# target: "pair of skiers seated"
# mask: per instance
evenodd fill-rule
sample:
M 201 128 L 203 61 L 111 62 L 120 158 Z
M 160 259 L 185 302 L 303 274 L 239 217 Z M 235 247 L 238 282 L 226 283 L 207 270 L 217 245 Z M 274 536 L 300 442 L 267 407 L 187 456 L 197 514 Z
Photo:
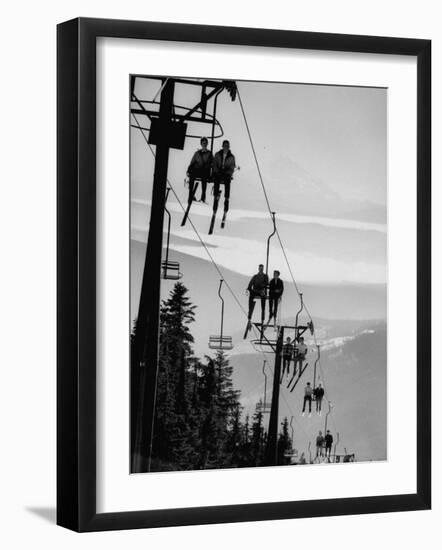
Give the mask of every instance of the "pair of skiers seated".
M 259 263 L 258 271 L 251 279 L 248 285 L 247 290 L 249 297 L 249 302 L 248 321 L 251 322 L 251 320 L 255 305 L 255 300 L 258 299 L 261 301 L 261 319 L 264 323 L 265 315 L 266 299 L 268 296 L 269 304 L 269 314 L 268 323 L 269 325 L 272 318 L 276 321 L 279 302 L 284 291 L 284 286 L 283 282 L 280 278 L 280 273 L 277 269 L 273 273 L 273 277 L 269 283 L 269 278 L 265 272 L 264 274 L 264 265 Z
M 290 366 L 292 359 L 294 362 L 294 375 L 296 375 L 297 369 L 297 365 L 301 369 L 307 353 L 308 349 L 304 342 L 304 338 L 300 337 L 298 343 L 294 338 L 293 343 L 290 337 L 287 337 L 286 341 L 283 346 L 282 354 L 283 356 L 283 369 L 289 376 L 290 370 Z
M 321 383 L 319 383 L 317 387 L 313 388 L 309 381 L 304 388 L 304 398 L 302 412 L 303 417 L 304 416 L 307 403 L 309 407 L 309 416 L 311 416 L 312 408 L 312 398 L 315 397 L 316 407 L 316 411 L 321 417 L 322 401 L 325 393 Z M 296 375 L 296 369 L 295 372 Z
M 224 184 L 224 195 L 225 199 L 224 210 L 227 211 L 229 206 L 231 180 L 236 166 L 235 158 L 230 149 L 230 144 L 228 140 L 223 140 L 222 149 L 213 156 L 208 147 L 208 139 L 204 137 L 200 140 L 201 148 L 195 152 L 187 170 L 187 175 L 189 179 L 189 188 L 188 203 L 190 204 L 195 198 L 198 183 L 194 183 L 196 179 L 201 181 L 201 193 L 200 202 L 206 202 L 207 182 L 214 181 L 214 195 L 217 199 L 220 193 L 220 186 Z

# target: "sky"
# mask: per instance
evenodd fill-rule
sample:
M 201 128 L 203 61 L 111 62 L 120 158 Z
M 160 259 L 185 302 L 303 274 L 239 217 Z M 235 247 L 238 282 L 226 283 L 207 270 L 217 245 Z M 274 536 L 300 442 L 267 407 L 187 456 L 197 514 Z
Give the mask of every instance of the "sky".
M 314 85 L 243 82 L 237 83 L 266 183 L 270 187 L 280 187 L 289 184 L 293 177 L 316 180 L 308 183 L 327 188 L 330 193 L 337 193 L 357 209 L 357 201 L 368 201 L 386 207 L 386 118 L 387 98 L 385 89 Z M 224 129 L 225 137 L 229 139 L 238 164 L 244 172 L 237 184 L 252 193 L 244 181 L 257 176 L 238 99 L 232 103 L 227 93 L 222 93 L 218 101 L 218 117 Z M 199 145 L 197 140 L 189 139 L 183 152 L 172 151 L 170 178 L 182 181 L 182 166 L 187 164 L 191 154 Z M 176 103 L 188 106 L 192 105 L 198 100 L 196 87 L 176 85 Z M 137 83 L 137 95 L 150 99 L 154 96 L 159 85 L 156 80 Z M 145 181 L 146 167 L 142 162 L 133 165 L 133 180 L 140 183 Z M 133 140 L 133 151 L 136 158 L 142 161 L 138 152 L 143 152 L 142 140 Z M 211 129 L 194 124 L 191 129 L 208 135 Z M 221 147 L 221 139 L 216 142 L 215 150 Z

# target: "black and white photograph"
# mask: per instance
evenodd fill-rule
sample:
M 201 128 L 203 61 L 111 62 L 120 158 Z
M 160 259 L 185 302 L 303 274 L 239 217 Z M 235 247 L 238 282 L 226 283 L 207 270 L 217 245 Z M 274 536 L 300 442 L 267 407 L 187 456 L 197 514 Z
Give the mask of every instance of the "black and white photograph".
M 142 75 L 130 75 L 130 255 L 131 473 L 279 466 L 326 465 L 387 461 L 387 92 L 386 88 L 341 86 Z
M 322 545 L 332 550 L 356 546 L 356 550 L 415 550 L 439 540 L 442 515 L 441 469 L 435 466 L 442 454 L 441 350 L 437 337 L 442 328 L 442 247 L 437 239 L 442 233 L 442 185 L 441 139 L 442 43 L 440 4 L 430 0 L 399 4 L 373 0 L 364 7 L 349 0 L 302 2 L 279 0 L 257 5 L 230 0 L 211 5 L 205 0 L 154 2 L 28 2 L 5 4 L 2 34 L 3 105 L 2 283 L 2 519 L 0 547 L 21 550 L 44 544 L 45 550 L 78 548 L 96 550 L 99 537 L 108 550 L 140 544 L 153 549 L 216 550 Z

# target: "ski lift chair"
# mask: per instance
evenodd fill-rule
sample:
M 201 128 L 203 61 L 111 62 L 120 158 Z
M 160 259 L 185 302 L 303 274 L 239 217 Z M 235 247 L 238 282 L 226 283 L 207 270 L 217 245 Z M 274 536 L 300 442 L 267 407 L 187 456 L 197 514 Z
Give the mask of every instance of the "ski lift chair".
M 264 392 L 263 399 L 260 400 L 256 407 L 257 411 L 263 414 L 270 413 L 271 411 L 271 402 L 267 402 L 267 376 L 265 370 L 267 364 L 267 360 L 264 360 L 263 363 L 262 372 L 264 376 Z
M 208 348 L 221 351 L 228 351 L 234 348 L 233 343 L 232 336 L 226 336 L 223 334 L 224 314 L 224 300 L 221 295 L 221 290 L 223 279 L 221 279 L 218 291 L 218 295 L 221 301 L 221 310 L 220 335 L 213 335 L 209 336 Z
M 262 414 L 267 414 L 271 412 L 271 403 L 267 402 L 268 403 L 263 402 L 259 402 L 256 406 L 256 410 Z
M 290 450 L 286 450 L 284 453 L 284 457 L 287 458 L 296 458 L 298 455 L 298 450 L 296 449 L 292 449 Z
M 164 209 L 168 217 L 168 225 L 167 236 L 166 251 L 165 260 L 161 263 L 162 274 L 162 278 L 166 280 L 177 280 L 181 279 L 183 275 L 180 271 L 180 266 L 179 262 L 169 260 L 169 251 L 170 235 L 171 219 L 171 215 L 169 211 L 166 206 L 170 190 L 170 186 L 167 189 Z
M 180 266 L 179 262 L 167 260 L 162 262 L 162 278 L 168 280 L 177 280 L 181 279 L 183 275 L 180 271 Z
M 228 350 L 232 350 L 234 346 L 233 347 L 232 337 L 230 336 L 211 335 L 209 338 L 209 343 L 208 345 L 210 349 L 220 350 L 223 351 Z

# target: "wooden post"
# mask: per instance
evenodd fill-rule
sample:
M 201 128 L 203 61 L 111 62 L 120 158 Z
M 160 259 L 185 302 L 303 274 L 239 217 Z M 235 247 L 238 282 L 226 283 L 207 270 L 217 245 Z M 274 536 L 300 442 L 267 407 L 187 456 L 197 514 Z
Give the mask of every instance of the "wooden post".
M 138 313 L 134 349 L 137 358 L 132 362 L 131 385 L 133 392 L 132 397 L 135 401 L 131 414 L 131 448 L 132 454 L 131 473 L 150 471 L 150 461 L 151 457 L 158 368 L 159 340 L 159 318 L 161 263 L 163 234 L 163 227 L 170 144 L 165 140 L 156 145 L 155 163 L 149 231 Z M 173 112 L 173 103 L 175 82 L 170 77 L 162 88 L 158 123 L 166 125 L 170 123 Z M 135 373 L 132 369 L 140 369 Z

